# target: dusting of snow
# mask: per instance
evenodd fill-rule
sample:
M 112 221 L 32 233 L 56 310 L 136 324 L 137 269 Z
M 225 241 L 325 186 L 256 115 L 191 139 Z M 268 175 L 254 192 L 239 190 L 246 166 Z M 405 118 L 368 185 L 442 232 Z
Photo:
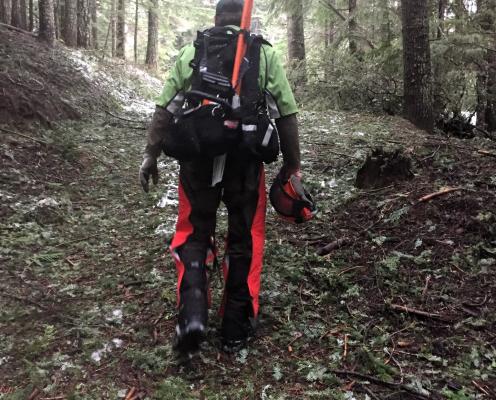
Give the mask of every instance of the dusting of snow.
M 92 59 L 88 56 L 84 55 L 81 51 L 73 50 L 68 53 L 68 56 L 76 67 L 88 81 L 95 82 L 104 90 L 109 93 L 120 102 L 125 112 L 131 113 L 151 115 L 155 109 L 155 103 L 150 100 L 143 100 L 141 96 L 133 89 L 122 83 L 122 80 L 115 76 L 115 71 L 110 72 L 101 67 L 98 60 Z M 125 72 L 126 77 L 132 82 L 139 82 L 139 86 L 152 93 L 158 94 L 163 86 L 163 82 L 137 67 L 130 65 L 126 65 L 125 67 L 121 67 Z
M 123 340 L 122 340 L 118 338 L 114 338 L 111 342 L 105 344 L 101 349 L 95 351 L 91 354 L 91 358 L 95 363 L 99 363 L 104 355 L 109 354 L 115 349 L 117 349 L 123 346 Z

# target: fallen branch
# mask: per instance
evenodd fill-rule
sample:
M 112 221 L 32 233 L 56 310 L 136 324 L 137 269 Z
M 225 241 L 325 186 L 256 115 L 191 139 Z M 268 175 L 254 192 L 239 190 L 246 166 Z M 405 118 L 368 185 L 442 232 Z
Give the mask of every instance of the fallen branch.
M 494 157 L 496 157 L 496 153 L 494 153 L 484 150 L 478 150 L 477 152 L 482 155 Z
M 435 198 L 443 196 L 448 194 L 451 193 L 463 190 L 465 189 L 460 187 L 456 188 L 446 187 L 448 188 L 444 188 L 437 192 L 421 197 L 417 202 L 417 204 L 427 202 Z
M 105 114 L 106 113 L 111 116 L 117 119 L 128 122 L 135 123 L 145 123 L 145 121 L 134 120 L 126 118 L 116 115 L 111 112 L 107 110 L 105 110 Z
M 484 394 L 488 396 L 491 394 L 482 386 L 477 382 L 474 379 L 472 382 L 477 389 Z
M 4 128 L 0 127 L 0 131 L 4 132 L 8 134 L 19 136 L 30 140 L 41 144 L 48 145 L 48 143 L 47 142 L 40 139 L 35 138 L 28 135 L 23 134 L 19 132 L 14 131 Z
M 41 393 L 39 389 L 37 388 L 35 388 L 28 398 L 28 400 L 35 400 Z
M 351 244 L 351 241 L 347 238 L 343 238 L 332 242 L 321 248 L 317 251 L 317 255 L 322 256 L 328 255 L 329 254 L 333 251 L 346 245 Z
M 18 32 L 29 35 L 35 37 L 37 37 L 38 36 L 28 31 L 3 23 L 0 23 L 0 27 L 2 27 Z
M 336 375 L 340 376 L 344 376 L 370 382 L 374 384 L 382 386 L 396 389 L 400 389 L 416 396 L 423 399 L 432 399 L 431 395 L 426 395 L 420 392 L 411 386 L 399 383 L 392 382 L 388 382 L 372 376 L 351 371 L 345 370 L 330 370 L 330 372 Z
M 124 400 L 130 400 L 134 398 L 135 397 L 136 389 L 135 387 L 132 387 L 126 396 Z
M 385 303 L 390 310 L 419 316 L 421 317 L 440 320 L 445 322 L 449 322 L 449 320 L 445 317 L 439 314 L 433 313 L 431 313 L 413 308 L 402 305 L 392 304 Z
M 12 300 L 15 300 L 21 302 L 27 303 L 36 307 L 44 311 L 48 311 L 50 309 L 49 308 L 35 301 L 28 298 L 25 298 L 14 295 L 4 292 L 0 292 L 0 297 L 8 298 Z
M 479 127 L 475 126 L 475 129 L 483 134 L 486 138 L 494 141 L 496 140 L 496 136 L 495 136 L 486 130 L 483 129 Z

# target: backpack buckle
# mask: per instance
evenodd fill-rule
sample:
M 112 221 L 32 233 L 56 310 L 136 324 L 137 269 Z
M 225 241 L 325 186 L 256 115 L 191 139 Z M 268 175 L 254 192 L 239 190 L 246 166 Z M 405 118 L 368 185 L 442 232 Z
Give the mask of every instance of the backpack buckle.
M 217 104 L 213 109 L 212 107 L 211 113 L 212 117 L 221 119 L 225 117 L 226 115 L 226 113 L 222 106 L 219 104 Z

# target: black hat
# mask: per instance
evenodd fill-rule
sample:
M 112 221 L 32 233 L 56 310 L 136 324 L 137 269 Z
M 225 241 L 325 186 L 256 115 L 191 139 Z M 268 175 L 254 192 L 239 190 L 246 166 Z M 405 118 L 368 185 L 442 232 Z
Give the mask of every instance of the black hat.
M 244 0 L 221 0 L 217 3 L 216 10 L 216 15 L 218 15 L 226 13 L 233 13 L 238 14 L 242 13 L 242 12 L 244 5 Z

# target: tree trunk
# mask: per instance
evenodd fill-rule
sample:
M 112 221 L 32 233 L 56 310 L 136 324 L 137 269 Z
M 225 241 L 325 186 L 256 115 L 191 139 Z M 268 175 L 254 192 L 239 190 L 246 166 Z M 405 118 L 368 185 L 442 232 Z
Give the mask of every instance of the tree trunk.
M 348 4 L 349 8 L 348 32 L 349 44 L 349 49 L 351 54 L 356 54 L 358 49 L 357 42 L 356 43 L 357 33 L 356 11 L 357 7 L 357 0 L 349 0 Z
M 404 76 L 404 116 L 418 127 L 431 132 L 434 127 L 432 89 L 432 77 L 430 55 L 429 32 L 429 11 L 428 0 L 402 0 L 403 46 Z
M 305 65 L 306 57 L 304 31 L 304 15 L 303 2 L 299 0 L 289 3 L 288 26 L 288 48 L 289 66 L 293 71 L 293 76 L 294 82 L 306 82 L 306 67 Z
M 391 20 L 389 8 L 389 0 L 382 0 L 382 12 L 381 35 L 381 39 L 383 46 L 390 47 L 392 39 L 391 26 Z
M 97 1 L 95 0 L 91 0 L 91 33 L 92 31 L 91 38 L 91 42 L 94 49 L 98 49 L 98 36 L 97 15 Z
M 21 22 L 20 20 L 21 26 L 19 26 L 23 29 L 27 30 L 28 26 L 27 15 L 27 7 L 26 0 L 21 0 L 19 1 L 20 7 L 20 16 Z
M 76 47 L 77 45 L 78 30 L 77 21 L 77 0 L 65 0 L 65 13 L 63 25 L 62 30 L 62 37 L 66 45 L 70 47 Z
M 138 28 L 139 18 L 138 20 L 139 14 L 138 15 L 139 9 L 139 4 L 138 0 L 135 0 L 135 16 L 134 37 L 134 63 L 137 64 L 138 60 Z
M 12 0 L 11 7 L 11 20 L 10 24 L 15 27 L 21 28 L 22 23 L 21 12 L 20 4 L 20 0 Z
M 77 46 L 85 48 L 91 48 L 91 19 L 90 4 L 90 0 L 78 0 L 77 4 L 78 10 L 77 17 Z
M 63 7 L 60 3 L 60 0 L 54 0 L 54 15 L 55 27 L 56 37 L 58 40 L 61 36 L 61 15 Z
M 146 58 L 145 62 L 148 67 L 152 69 L 156 69 L 158 64 L 158 0 L 152 0 L 150 3 L 150 7 L 148 11 L 148 36 Z
M 134 12 L 134 63 L 137 64 L 138 62 L 138 13 L 139 9 L 138 4 L 138 0 L 135 0 L 136 6 Z
M 32 32 L 34 28 L 34 0 L 29 0 L 29 24 L 28 28 L 30 32 Z M 4 0 L 7 1 L 9 0 Z
M 39 33 L 39 38 L 45 42 L 50 46 L 53 46 L 56 38 L 55 31 L 54 9 L 54 5 L 53 0 L 39 0 L 39 24 L 40 28 Z
M 126 28 L 125 19 L 125 0 L 118 0 L 117 21 L 117 28 L 116 57 L 120 58 L 125 59 L 125 45 L 126 37 L 125 32 Z
M 496 7 L 496 0 L 487 0 L 487 21 L 486 32 L 490 41 L 490 46 L 493 50 L 490 51 L 486 51 L 487 75 L 487 102 L 485 116 L 486 125 L 489 132 L 496 132 L 496 53 L 494 49 L 496 49 L 496 39 L 495 35 L 496 27 L 496 19 L 495 15 Z
M 11 24 L 12 18 L 12 1 L 10 0 L 1 0 L 0 3 L 0 22 L 3 23 L 7 24 Z
M 116 14 L 117 0 L 111 0 L 111 15 L 110 19 L 111 41 L 111 53 L 112 57 L 116 57 L 117 32 L 116 18 Z
M 496 132 L 496 52 L 486 50 L 484 57 L 484 63 L 478 72 L 476 84 L 477 100 L 476 113 L 477 111 L 477 126 L 492 132 Z M 496 8 L 496 0 L 477 0 L 477 18 L 482 33 L 489 39 L 490 47 L 496 48 L 496 39 L 494 35 L 496 27 L 496 20 L 494 12 Z
M 447 0 L 438 0 L 438 21 L 437 38 L 440 40 L 444 31 L 444 24 L 446 12 L 447 4 Z

